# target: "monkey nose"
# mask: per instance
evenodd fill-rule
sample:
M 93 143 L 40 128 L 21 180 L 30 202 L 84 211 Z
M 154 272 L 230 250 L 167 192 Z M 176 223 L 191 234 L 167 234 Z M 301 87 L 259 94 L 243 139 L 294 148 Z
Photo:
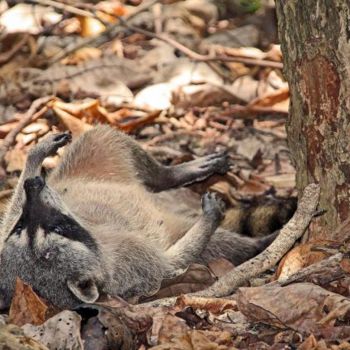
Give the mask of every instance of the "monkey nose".
M 45 182 L 43 178 L 39 176 L 35 176 L 37 177 L 26 179 L 24 183 L 24 188 L 27 198 L 29 198 L 40 194 L 45 185 Z

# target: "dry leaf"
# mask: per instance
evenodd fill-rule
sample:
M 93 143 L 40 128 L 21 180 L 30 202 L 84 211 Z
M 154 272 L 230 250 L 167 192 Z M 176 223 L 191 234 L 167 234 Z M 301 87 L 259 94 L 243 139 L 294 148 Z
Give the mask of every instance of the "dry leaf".
M 85 349 L 104 349 L 103 345 L 107 343 L 110 349 L 115 349 L 128 350 L 133 348 L 133 344 L 139 339 L 143 339 L 146 332 L 152 327 L 152 319 L 148 314 L 148 309 L 140 307 L 136 312 L 132 309 L 128 307 L 106 307 L 102 305 L 90 305 L 86 304 L 81 306 L 77 311 L 84 317 L 84 323 L 82 332 L 82 336 L 84 340 Z M 102 334 L 103 339 L 99 339 Z
M 71 65 L 75 65 L 80 64 L 83 62 L 93 59 L 97 59 L 101 57 L 102 53 L 100 49 L 92 47 L 83 47 L 70 55 L 66 58 L 62 60 L 62 64 Z
M 51 350 L 60 349 L 83 350 L 83 345 L 80 336 L 80 329 L 81 317 L 75 312 L 65 310 L 49 319 L 42 325 L 38 326 L 27 324 L 22 327 L 26 335 L 38 341 L 46 346 Z
M 208 268 L 212 271 L 215 276 L 219 278 L 226 274 L 226 273 L 230 271 L 235 267 L 231 262 L 224 258 L 218 258 L 208 263 Z
M 206 84 L 201 84 L 180 86 L 172 91 L 172 95 L 171 102 L 176 108 L 188 109 L 192 107 L 202 107 L 220 105 L 225 102 L 232 104 L 244 102 L 237 96 L 236 96 L 223 86 L 215 85 L 208 83 Z
M 216 298 L 206 298 L 190 296 L 186 295 L 181 295 L 183 296 L 178 297 L 176 302 L 176 306 L 182 309 L 189 306 L 195 309 L 199 309 L 208 311 L 214 314 L 219 314 L 229 309 L 237 311 L 238 310 L 236 301 L 232 299 Z
M 249 107 L 257 106 L 266 107 L 271 107 L 281 102 L 289 99 L 289 89 L 288 87 L 284 87 L 275 91 L 262 96 L 257 98 L 253 100 L 249 103 Z
M 335 293 L 330 292 L 320 287 L 310 283 L 297 283 L 282 287 L 278 285 L 250 288 L 240 288 L 237 294 L 237 301 L 238 309 L 250 320 L 256 322 L 260 322 L 282 328 L 289 327 L 301 333 L 319 333 L 325 327 L 332 327 L 336 330 L 336 322 L 346 321 L 348 311 L 350 311 L 350 299 Z
M 77 137 L 83 133 L 93 128 L 92 126 L 84 122 L 70 114 L 59 108 L 53 106 L 53 110 L 56 114 L 65 127 L 72 133 L 73 137 Z
M 239 188 L 239 191 L 243 194 L 247 196 L 247 195 L 254 196 L 258 196 L 263 194 L 271 188 L 271 186 L 267 184 L 262 181 L 252 180 L 254 179 L 249 179 L 247 180 L 246 180 L 241 188 Z
M 37 341 L 25 335 L 22 329 L 16 326 L 11 324 L 12 325 L 4 325 L 0 326 L 0 349 L 7 350 L 48 350 L 48 348 Z
M 137 118 L 129 121 L 116 123 L 119 129 L 123 130 L 124 132 L 129 133 L 133 131 L 137 128 L 155 121 L 155 119 L 157 119 L 161 112 L 159 109 L 155 111 L 147 114 L 146 116 Z
M 155 350 L 168 350 L 173 349 L 180 350 L 230 350 L 234 349 L 232 342 L 232 333 L 225 331 L 209 331 L 194 330 L 184 333 L 179 333 L 175 334 L 173 338 L 168 342 L 162 343 L 157 346 L 149 348 Z
M 140 298 L 140 302 L 150 301 L 153 300 L 173 296 L 177 296 L 183 294 L 194 292 L 205 289 L 214 283 L 216 279 L 211 273 L 208 268 L 202 265 L 198 264 L 191 264 L 183 273 L 173 278 L 165 279 L 162 282 L 159 290 L 153 294 L 145 297 Z
M 319 251 L 315 251 L 315 247 L 326 245 L 330 243 L 330 241 L 316 241 L 314 242 L 302 244 L 294 248 L 289 252 L 284 257 L 279 264 L 276 274 L 277 279 L 284 280 L 301 269 L 324 259 L 327 255 L 326 253 Z
M 46 321 L 46 313 L 49 307 L 34 293 L 33 289 L 18 278 L 17 277 L 15 291 L 10 308 L 9 315 L 9 322 L 15 324 L 19 326 L 23 326 L 25 324 L 30 323 L 34 325 L 39 325 Z
M 24 149 L 20 148 L 15 148 L 10 150 L 6 153 L 5 160 L 7 164 L 6 171 L 10 173 L 16 171 L 21 171 L 24 167 L 26 159 L 26 153 Z
M 80 33 L 82 37 L 91 37 L 96 36 L 104 31 L 105 31 L 106 27 L 102 24 L 102 22 L 97 19 L 91 17 L 83 16 L 77 16 L 77 17 L 79 21 L 81 30 Z

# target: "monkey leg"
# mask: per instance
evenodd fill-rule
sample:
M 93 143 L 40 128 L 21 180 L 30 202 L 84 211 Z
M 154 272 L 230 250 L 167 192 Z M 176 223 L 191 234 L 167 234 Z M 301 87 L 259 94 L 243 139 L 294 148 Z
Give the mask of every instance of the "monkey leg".
M 154 193 L 200 181 L 216 173 L 223 174 L 229 170 L 228 154 L 224 153 L 217 153 L 175 166 L 165 166 L 161 164 L 145 151 L 140 146 L 133 138 L 106 126 L 98 126 L 79 137 L 68 149 L 59 165 L 50 175 L 50 182 L 62 181 L 62 179 L 82 177 L 86 179 L 114 181 L 122 183 L 141 183 Z
M 166 255 L 169 259 L 171 264 L 175 270 L 182 268 L 186 268 L 189 264 L 197 260 L 206 247 L 211 237 L 219 225 L 223 217 L 224 203 L 219 199 L 218 199 L 214 193 L 206 193 L 202 198 L 202 206 L 203 214 L 190 230 L 180 239 L 166 250 Z
M 154 172 L 153 176 L 146 177 L 147 181 L 145 183 L 152 191 L 158 192 L 169 189 L 186 185 L 203 180 L 216 173 L 219 174 L 225 174 L 229 169 L 229 158 L 227 152 L 223 152 L 219 153 L 216 153 L 187 162 L 179 165 L 166 167 L 159 164 L 159 168 Z
M 15 223 L 20 215 L 23 207 L 23 203 L 25 198 L 24 193 L 24 183 L 26 179 L 35 177 L 40 175 L 43 160 L 47 157 L 55 154 L 59 148 L 68 143 L 71 139 L 71 135 L 68 133 L 61 133 L 48 136 L 41 142 L 31 149 L 28 155 L 25 166 L 22 172 L 11 200 L 4 217 L 2 231 L 2 235 L 6 235 Z
M 277 231 L 267 236 L 259 238 L 254 238 L 243 236 L 233 232 L 219 228 L 214 236 L 212 236 L 206 247 L 196 262 L 202 264 L 207 265 L 209 262 L 219 258 L 224 258 L 230 261 L 235 266 L 237 266 L 257 255 L 269 246 L 278 235 L 279 231 Z

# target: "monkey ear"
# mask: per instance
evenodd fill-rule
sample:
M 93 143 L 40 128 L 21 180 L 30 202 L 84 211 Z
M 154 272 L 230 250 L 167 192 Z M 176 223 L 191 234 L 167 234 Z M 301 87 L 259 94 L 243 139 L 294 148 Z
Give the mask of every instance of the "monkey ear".
M 99 295 L 98 289 L 95 283 L 92 279 L 87 279 L 78 281 L 80 280 L 73 281 L 69 280 L 67 281 L 67 285 L 70 290 L 78 299 L 84 303 L 92 303 L 96 301 L 98 299 Z

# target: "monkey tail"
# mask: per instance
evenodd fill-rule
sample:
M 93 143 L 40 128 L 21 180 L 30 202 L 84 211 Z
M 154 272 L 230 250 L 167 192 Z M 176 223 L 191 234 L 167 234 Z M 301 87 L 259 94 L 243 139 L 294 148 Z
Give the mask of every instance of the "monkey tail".
M 259 253 L 266 249 L 275 239 L 279 234 L 280 232 L 280 230 L 278 230 L 274 232 L 257 240 L 257 245 Z

